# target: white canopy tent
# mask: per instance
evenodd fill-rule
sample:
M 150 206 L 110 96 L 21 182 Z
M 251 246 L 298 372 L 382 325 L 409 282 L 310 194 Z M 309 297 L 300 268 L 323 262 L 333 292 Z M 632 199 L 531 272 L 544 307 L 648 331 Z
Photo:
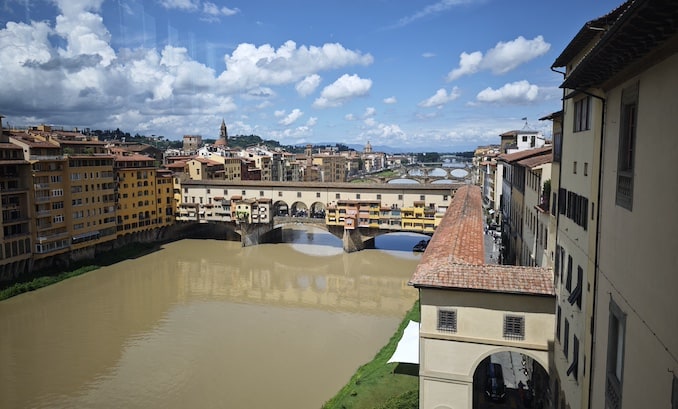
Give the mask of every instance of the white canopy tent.
M 410 321 L 404 331 L 402 338 L 398 343 L 395 351 L 387 363 L 397 362 L 404 363 L 419 364 L 419 332 L 420 324 L 414 321 Z

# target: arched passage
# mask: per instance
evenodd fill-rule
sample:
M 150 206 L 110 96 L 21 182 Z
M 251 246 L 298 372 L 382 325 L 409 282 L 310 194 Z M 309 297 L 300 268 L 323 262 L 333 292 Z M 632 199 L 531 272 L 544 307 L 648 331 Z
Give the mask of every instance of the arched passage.
M 494 351 L 479 358 L 473 374 L 473 409 L 496 408 L 533 407 L 537 408 L 542 407 L 548 402 L 548 389 L 549 381 L 548 370 L 540 362 L 543 358 L 532 354 L 526 350 L 510 348 L 499 348 Z
M 309 217 L 316 218 L 320 218 L 324 219 L 325 217 L 325 205 L 321 202 L 315 202 L 311 205 L 309 213 Z
M 272 210 L 274 215 L 277 216 L 288 216 L 290 215 L 289 210 L 290 212 L 288 204 L 284 201 L 280 200 L 281 201 L 276 201 L 273 205 Z
M 291 205 L 290 216 L 297 217 L 308 217 L 308 209 L 307 205 L 303 202 L 299 201 L 296 202 Z

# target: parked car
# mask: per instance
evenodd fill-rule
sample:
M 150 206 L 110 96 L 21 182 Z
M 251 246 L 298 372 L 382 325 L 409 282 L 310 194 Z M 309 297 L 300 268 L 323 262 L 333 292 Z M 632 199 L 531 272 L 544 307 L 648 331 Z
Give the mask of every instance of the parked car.
M 485 388 L 485 394 L 487 398 L 493 401 L 503 401 L 506 395 L 503 374 L 503 370 L 501 365 L 497 363 L 490 363 L 488 367 Z

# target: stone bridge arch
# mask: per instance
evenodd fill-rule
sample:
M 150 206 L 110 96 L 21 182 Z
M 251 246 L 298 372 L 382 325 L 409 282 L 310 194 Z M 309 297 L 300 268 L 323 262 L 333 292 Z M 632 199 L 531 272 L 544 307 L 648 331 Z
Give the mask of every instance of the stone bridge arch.
M 286 202 L 282 200 L 278 200 L 273 203 L 272 208 L 272 214 L 275 216 L 289 216 L 290 214 L 290 207 Z
M 292 205 L 290 209 L 289 215 L 295 217 L 308 217 L 309 209 L 307 205 L 302 201 L 297 201 L 292 204 Z

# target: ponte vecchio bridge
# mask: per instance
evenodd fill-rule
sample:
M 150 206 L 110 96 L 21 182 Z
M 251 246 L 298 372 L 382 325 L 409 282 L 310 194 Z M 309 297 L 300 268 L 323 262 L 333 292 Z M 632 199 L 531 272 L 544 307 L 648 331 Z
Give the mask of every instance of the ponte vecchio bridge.
M 413 232 L 432 235 L 443 216 L 459 184 L 392 184 L 297 182 L 190 180 L 181 183 L 177 222 L 222 223 L 229 225 L 240 235 L 243 247 L 281 240 L 281 228 L 289 224 L 306 223 L 329 232 L 342 240 L 344 251 L 351 252 L 373 247 L 375 236 L 392 232 Z

